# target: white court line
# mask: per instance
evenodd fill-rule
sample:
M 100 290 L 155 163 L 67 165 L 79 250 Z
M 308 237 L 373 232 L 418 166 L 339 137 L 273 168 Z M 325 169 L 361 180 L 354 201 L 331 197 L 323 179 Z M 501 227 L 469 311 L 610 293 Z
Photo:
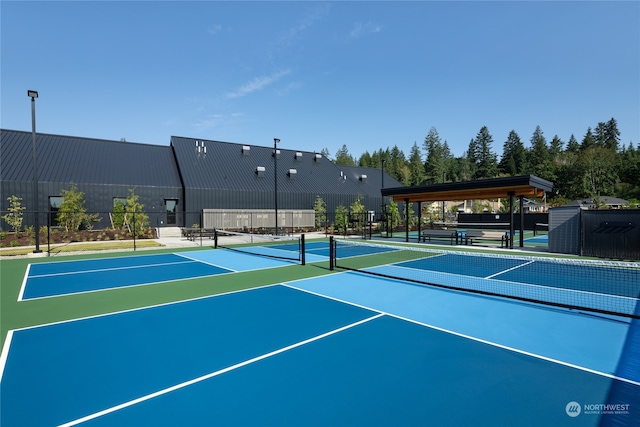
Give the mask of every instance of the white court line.
M 376 315 L 325 333 L 262 355 L 228 367 L 199 377 L 138 398 L 89 415 L 60 425 L 59 427 L 70 427 L 99 417 L 168 393 L 206 380 L 234 370 L 265 359 L 296 348 L 327 337 L 384 316 L 384 314 L 376 314 Z
M 202 263 L 206 265 L 208 265 L 227 270 L 231 272 L 239 272 L 236 270 L 216 264 L 205 261 L 187 256 L 179 253 L 174 254 L 189 260 Z
M 291 285 L 287 283 L 282 284 L 288 287 L 332 300 L 348 304 L 357 307 L 377 312 L 381 314 L 419 325 L 442 332 L 457 336 L 463 338 L 517 353 L 565 366 L 631 384 L 636 386 L 640 386 L 640 382 L 606 373 L 570 363 L 504 345 L 475 337 L 450 330 L 408 318 L 398 315 L 333 297 Z M 304 281 L 308 279 L 300 279 L 295 281 Z
M 30 271 L 32 263 L 27 264 L 27 268 L 24 276 L 23 279 L 19 293 L 17 301 L 21 301 L 23 297 Z
M 490 279 L 494 277 L 508 272 L 513 270 L 518 269 L 525 266 L 535 262 L 535 261 L 532 260 L 528 262 L 523 264 L 518 265 L 503 271 L 500 271 L 496 273 L 486 277 L 483 278 L 485 279 Z
M 190 277 L 179 279 L 174 279 L 152 282 L 148 282 L 136 284 L 88 290 L 84 291 L 72 292 L 61 294 L 48 295 L 39 297 L 28 298 L 24 301 L 28 301 L 69 296 L 74 295 L 128 288 L 133 288 L 141 286 L 153 285 L 183 280 L 189 280 L 202 278 L 213 277 L 236 272 L 235 270 L 211 264 L 195 259 L 180 255 L 176 253 L 171 254 L 185 258 L 185 261 L 172 262 L 168 263 L 149 264 L 134 266 L 120 267 L 107 269 L 87 270 L 74 272 L 46 274 L 35 276 L 31 276 L 31 278 L 37 278 L 58 276 L 88 273 L 92 273 L 150 267 L 157 267 L 167 265 L 180 265 L 194 263 L 199 263 L 216 267 L 225 270 L 225 272 L 218 273 L 201 276 Z M 19 294 L 18 301 L 23 301 L 23 295 L 27 283 L 28 273 L 23 282 L 21 290 Z
M 9 330 L 5 339 L 4 344 L 2 351 L 0 355 L 0 383 L 1 383 L 6 363 L 8 356 L 9 348 L 12 340 L 13 334 L 13 330 Z
M 168 265 L 188 264 L 194 261 L 184 261 L 169 262 L 163 263 L 138 265 L 117 267 L 107 268 L 88 270 L 72 271 L 68 272 L 54 273 L 44 274 L 31 276 L 30 278 L 37 278 L 50 277 L 70 275 L 76 275 L 88 273 L 94 273 L 110 271 L 126 270 L 130 269 L 145 268 L 156 267 Z

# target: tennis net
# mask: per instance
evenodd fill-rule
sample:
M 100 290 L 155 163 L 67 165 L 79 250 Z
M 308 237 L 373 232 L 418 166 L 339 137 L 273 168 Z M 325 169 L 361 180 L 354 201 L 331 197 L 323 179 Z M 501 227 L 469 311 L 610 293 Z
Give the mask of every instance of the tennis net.
M 634 318 L 640 318 L 640 263 L 588 260 L 455 251 L 380 244 L 353 240 L 331 240 L 331 267 L 362 272 L 390 279 L 397 279 L 414 283 L 473 293 L 514 299 L 523 301 Z
M 305 265 L 304 234 L 297 236 L 278 236 L 272 235 L 243 233 L 226 230 L 214 229 L 214 248 L 223 248 L 239 252 L 247 253 L 258 256 L 272 258 L 297 261 Z

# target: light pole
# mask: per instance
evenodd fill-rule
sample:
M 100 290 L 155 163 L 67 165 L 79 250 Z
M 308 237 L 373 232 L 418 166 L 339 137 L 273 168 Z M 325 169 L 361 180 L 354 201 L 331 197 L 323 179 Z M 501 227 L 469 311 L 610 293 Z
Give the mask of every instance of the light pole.
M 33 170 L 34 214 L 35 247 L 34 253 L 41 253 L 40 247 L 39 230 L 38 190 L 37 166 L 36 147 L 36 130 L 35 107 L 35 98 L 38 98 L 38 92 L 33 90 L 28 90 L 28 95 L 31 99 L 32 125 L 32 139 L 33 161 Z
M 277 143 L 281 142 L 279 138 L 274 138 L 274 149 L 273 153 L 274 159 L 274 191 L 275 213 L 275 230 L 274 234 L 278 236 L 278 196 L 277 173 L 278 175 L 277 166 Z
M 382 211 L 383 222 L 387 233 L 387 237 L 389 237 L 388 223 L 386 204 L 384 198 L 381 194 L 382 198 L 382 207 L 381 205 Z M 384 167 L 386 160 L 387 159 L 382 159 L 381 162 L 381 189 L 384 189 Z

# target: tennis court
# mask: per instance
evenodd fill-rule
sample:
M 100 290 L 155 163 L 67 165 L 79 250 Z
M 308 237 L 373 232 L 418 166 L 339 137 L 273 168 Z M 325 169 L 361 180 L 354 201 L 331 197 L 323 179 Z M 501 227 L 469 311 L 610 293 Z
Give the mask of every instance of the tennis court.
M 189 279 L 237 272 L 279 267 L 285 265 L 291 265 L 292 261 L 263 257 L 250 253 L 230 253 L 226 251 L 205 250 L 196 252 L 128 257 L 35 264 L 29 266 L 18 300 L 23 300 L 81 293 L 130 286 L 150 285 L 170 281 Z M 264 255 L 272 249 L 266 245 L 258 247 Z M 286 251 L 279 246 L 278 251 Z M 295 249 L 291 248 L 289 252 L 293 253 Z
M 329 246 L 326 241 L 307 242 L 307 266 L 225 250 L 192 251 L 183 253 L 32 264 L 29 268 L 57 287 L 73 274 L 101 273 L 105 265 L 122 272 L 159 268 L 154 263 L 182 271 L 213 267 L 224 271 L 164 282 L 157 286 L 118 286 L 95 292 L 12 302 L 29 308 L 71 299 L 96 300 L 102 295 L 134 296 L 139 288 L 150 294 L 159 289 L 188 289 L 191 282 L 211 285 L 236 281 L 249 289 L 221 293 L 17 328 L 7 332 L 1 358 L 1 424 L 5 426 L 40 425 L 168 425 L 380 426 L 397 425 L 633 425 L 640 420 L 640 375 L 634 367 L 640 352 L 640 329 L 635 318 L 603 315 L 423 285 L 355 271 L 328 271 Z M 344 259 L 358 262 L 381 256 L 389 261 L 397 249 L 372 245 L 365 256 L 353 247 Z M 470 270 L 468 274 L 484 281 L 491 263 Z M 247 267 L 249 259 L 279 263 L 256 269 Z M 409 261 L 395 269 L 427 271 Z M 456 262 L 440 256 L 444 266 Z M 129 273 L 112 276 L 128 281 Z

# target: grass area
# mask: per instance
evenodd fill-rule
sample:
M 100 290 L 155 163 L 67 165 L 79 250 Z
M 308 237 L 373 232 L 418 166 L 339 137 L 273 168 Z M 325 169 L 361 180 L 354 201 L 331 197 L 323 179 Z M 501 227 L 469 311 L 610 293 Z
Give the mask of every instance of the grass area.
M 96 242 L 88 243 L 58 244 L 50 246 L 50 253 L 54 254 L 61 253 L 77 252 L 96 251 L 117 250 L 134 249 L 134 242 L 130 240 L 126 241 Z M 0 248 L 0 256 L 12 256 L 27 255 L 33 252 L 34 246 L 28 247 L 16 247 Z M 141 248 L 162 247 L 162 244 L 152 240 L 138 240 L 135 245 L 136 248 Z M 45 251 L 48 247 L 40 245 L 40 248 Z

